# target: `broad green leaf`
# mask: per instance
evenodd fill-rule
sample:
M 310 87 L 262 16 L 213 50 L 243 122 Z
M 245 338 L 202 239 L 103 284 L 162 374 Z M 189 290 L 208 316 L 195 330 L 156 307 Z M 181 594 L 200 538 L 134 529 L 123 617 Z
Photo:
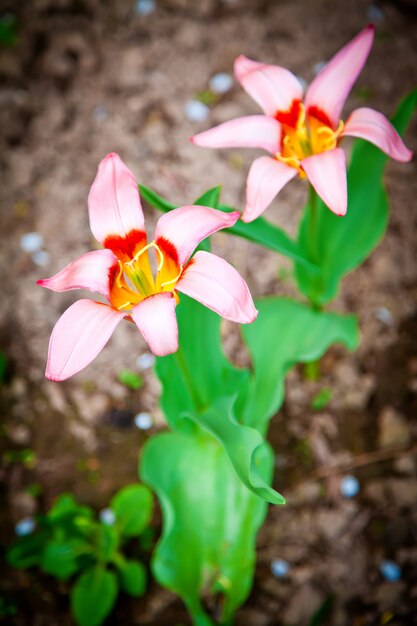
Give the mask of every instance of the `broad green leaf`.
M 205 412 L 189 416 L 189 418 L 209 432 L 223 447 L 238 475 L 247 488 L 260 497 L 273 504 L 285 504 L 285 499 L 266 482 L 262 476 L 259 459 L 264 456 L 265 441 L 257 430 L 238 423 L 234 414 L 234 398 L 213 398 L 212 404 Z
M 305 209 L 300 228 L 299 243 L 304 254 L 312 259 L 319 267 L 319 272 L 312 274 L 304 264 L 296 263 L 296 275 L 299 289 L 319 306 L 330 301 L 338 294 L 341 279 L 365 260 L 383 237 L 388 223 L 389 211 L 388 199 L 382 182 L 383 170 L 389 158 L 377 148 L 365 140 L 356 140 L 348 172 L 348 210 L 345 217 L 335 216 L 317 197 L 315 227 L 308 204 Z M 392 122 L 400 133 L 404 133 L 417 104 L 417 89 L 406 97 L 400 105 Z M 314 244 L 316 254 L 312 256 L 310 237 L 312 229 L 318 234 Z
M 118 492 L 115 495 L 111 500 L 110 507 L 116 515 L 116 523 L 122 535 L 129 537 L 140 535 L 149 523 L 151 519 L 153 510 L 153 500 L 151 492 L 146 486 L 138 484 L 133 484 L 124 487 Z
M 139 475 L 156 491 L 162 507 L 164 524 L 162 536 L 154 553 L 152 568 L 155 577 L 160 583 L 180 596 L 187 606 L 197 626 L 211 626 L 212 622 L 202 608 L 202 597 L 218 598 L 218 606 L 222 608 L 221 622 L 227 623 L 237 608 L 244 602 L 251 588 L 255 561 L 255 541 L 257 532 L 265 517 L 267 504 L 246 488 L 237 475 L 222 447 L 209 435 L 190 435 L 177 432 L 158 435 L 148 440 L 143 449 Z M 273 456 L 269 447 L 265 445 L 258 459 L 260 474 L 267 484 L 271 480 Z
M 134 560 L 126 560 L 122 558 L 117 560 L 116 564 L 118 568 L 119 580 L 121 589 L 130 595 L 136 597 L 143 595 L 146 589 L 146 583 L 147 579 L 146 570 L 143 564 Z
M 71 591 L 71 604 L 74 617 L 79 626 L 99 626 L 112 610 L 116 600 L 118 588 L 117 579 L 115 574 L 100 566 L 96 566 L 87 570 L 78 578 Z
M 74 574 L 80 567 L 78 557 L 85 552 L 86 545 L 77 541 L 52 541 L 47 544 L 43 552 L 40 565 L 43 571 L 54 576 L 59 579 L 66 580 Z
M 261 217 L 250 223 L 245 223 L 240 220 L 232 227 L 223 231 L 247 239 L 288 257 L 309 269 L 313 274 L 316 269 L 314 264 L 305 253 L 303 249 L 298 243 L 292 239 L 280 228 Z M 163 212 L 168 212 L 172 210 L 176 207 L 160 196 L 156 192 L 141 184 L 139 184 L 140 195 L 153 207 Z M 207 206 L 211 206 L 225 212 L 231 212 L 237 210 L 229 206 L 219 203 L 221 187 L 214 187 L 203 194 L 194 204 L 204 204 Z
M 254 371 L 251 380 L 248 397 L 243 408 L 241 422 L 259 429 L 262 434 L 265 430 L 267 420 L 274 415 L 281 405 L 284 395 L 284 382 L 286 374 L 296 363 L 318 360 L 333 343 L 343 343 L 350 351 L 358 347 L 359 335 L 356 317 L 316 311 L 305 305 L 285 298 L 273 297 L 257 300 L 256 305 L 259 311 L 258 319 L 252 324 L 242 326 L 243 337 L 251 353 Z
M 167 420 L 173 428 L 185 429 L 187 422 L 182 419 L 183 414 L 204 412 L 210 407 L 214 398 L 222 396 L 234 396 L 239 392 L 238 404 L 242 402 L 247 388 L 249 375 L 248 371 L 235 368 L 227 359 L 223 353 L 220 337 L 220 326 L 221 318 L 215 313 L 185 295 L 181 294 L 177 312 L 179 331 L 179 350 L 174 354 L 157 359 L 156 372 L 162 384 L 161 405 Z

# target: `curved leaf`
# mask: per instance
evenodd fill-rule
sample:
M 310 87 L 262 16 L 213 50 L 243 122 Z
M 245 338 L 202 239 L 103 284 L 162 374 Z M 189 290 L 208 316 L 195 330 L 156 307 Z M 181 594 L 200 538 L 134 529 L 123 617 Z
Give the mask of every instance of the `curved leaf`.
M 147 580 L 146 570 L 143 564 L 138 561 L 121 558 L 114 562 L 118 568 L 120 585 L 121 589 L 133 597 L 137 597 L 143 595 L 146 589 L 146 578 Z
M 202 608 L 201 598 L 217 599 L 222 610 L 221 619 L 226 622 L 247 597 L 251 587 L 255 561 L 255 542 L 256 534 L 265 517 L 267 504 L 247 489 L 238 477 L 222 447 L 211 437 L 205 435 L 193 436 L 177 432 L 158 435 L 149 440 L 143 449 L 140 467 L 140 475 L 156 492 L 162 507 L 164 524 L 162 536 L 154 553 L 152 568 L 155 578 L 163 585 L 181 596 L 198 626 L 210 626 L 212 622 Z M 273 457 L 269 447 L 265 447 L 258 459 L 259 472 L 266 484 L 271 480 Z
M 387 227 L 389 215 L 389 207 L 387 195 L 382 182 L 383 171 L 389 157 L 371 144 L 363 140 L 356 139 L 348 172 L 348 210 L 345 216 L 337 217 L 317 198 L 317 209 L 316 223 L 317 241 L 315 245 L 319 272 L 311 273 L 305 264 L 296 263 L 296 277 L 300 290 L 316 304 L 322 305 L 330 301 L 337 295 L 342 278 L 362 263 L 382 239 Z M 404 133 L 417 105 L 417 89 L 402 101 L 392 122 L 400 133 Z M 305 209 L 299 232 L 299 243 L 304 254 L 308 256 L 311 221 L 311 212 L 308 205 Z
M 267 421 L 279 408 L 284 398 L 284 384 L 286 373 L 297 363 L 318 360 L 333 343 L 342 343 L 352 351 L 358 346 L 359 334 L 356 317 L 327 312 L 314 311 L 310 307 L 286 298 L 272 297 L 257 300 L 256 305 L 259 311 L 258 319 L 252 324 L 242 327 L 243 337 L 251 353 L 254 369 L 247 399 L 244 405 L 240 421 L 264 432 Z
M 247 488 L 271 504 L 285 504 L 285 498 L 272 488 L 264 479 L 259 467 L 259 457 L 262 457 L 266 443 L 260 433 L 255 429 L 238 423 L 233 413 L 234 398 L 227 397 L 214 399 L 212 404 L 206 412 L 188 416 L 216 438 L 225 451 L 238 475 Z

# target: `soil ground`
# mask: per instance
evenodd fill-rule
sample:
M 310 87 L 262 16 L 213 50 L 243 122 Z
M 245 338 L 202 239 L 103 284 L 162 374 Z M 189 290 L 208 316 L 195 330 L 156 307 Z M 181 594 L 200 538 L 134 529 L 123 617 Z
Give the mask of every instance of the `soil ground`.
M 346 113 L 364 103 L 391 116 L 399 99 L 417 83 L 417 9 L 412 1 L 373 3 L 357 0 L 274 1 L 270 0 L 157 0 L 152 14 L 139 14 L 133 0 L 37 0 L 17 2 L 0 2 L 1 13 L 12 12 L 19 23 L 17 44 L 0 52 L 0 171 L 2 296 L 0 338 L 7 361 L 6 379 L 2 387 L 1 535 L 4 546 L 12 542 L 14 522 L 47 508 L 57 494 L 70 489 L 78 499 L 100 510 L 119 487 L 136 479 L 137 453 L 146 438 L 164 426 L 158 408 L 158 383 L 147 369 L 143 388 L 132 392 L 118 382 L 117 373 L 126 368 L 135 370 L 137 356 L 147 351 L 144 342 L 128 323 L 119 327 L 106 350 L 82 373 L 61 385 L 44 380 L 43 373 L 50 331 L 59 316 L 77 297 L 74 293 L 54 294 L 36 286 L 36 279 L 51 275 L 93 246 L 86 211 L 87 194 L 101 157 L 116 150 L 140 180 L 177 204 L 191 203 L 207 188 L 222 183 L 224 201 L 242 208 L 245 176 L 255 151 L 204 151 L 187 142 L 192 134 L 234 117 L 259 111 L 238 84 L 212 104 L 207 121 L 193 122 L 185 114 L 185 104 L 207 88 L 210 77 L 219 72 L 232 72 L 233 60 L 240 54 L 287 67 L 304 80 L 312 80 L 316 64 L 325 61 L 371 20 L 377 24 L 377 38 L 371 56 L 349 100 Z M 307 383 L 300 368 L 288 375 L 286 403 L 271 423 L 270 439 L 277 453 L 277 486 L 290 502 L 285 508 L 272 508 L 259 537 L 259 555 L 253 592 L 237 617 L 237 626 L 307 625 L 317 609 L 324 608 L 320 623 L 334 626 L 417 625 L 417 367 L 416 162 L 389 165 L 386 180 L 393 211 L 387 236 L 364 266 L 346 279 L 334 309 L 358 313 L 362 332 L 361 348 L 353 355 L 335 347 L 323 358 L 321 380 Z M 14 572 L 3 566 L 1 596 L 15 603 L 18 613 L 2 622 L 15 626 L 71 625 L 66 587 L 34 572 Z M 290 279 L 282 279 L 289 267 L 285 260 L 243 241 L 219 234 L 214 248 L 242 271 L 254 295 L 295 293 Z M 162 626 L 191 623 L 179 599 L 153 583 L 145 600 L 135 601 L 122 595 L 108 624 Z M 269 218 L 293 233 L 307 191 L 302 182 L 290 182 L 268 213 Z M 32 256 L 20 247 L 20 237 L 29 231 L 42 234 L 44 254 Z M 362 487 L 355 499 L 341 497 L 340 477 L 354 473 Z M 403 570 L 399 582 L 386 582 L 378 569 L 383 559 L 394 560 Z M 310 410 L 313 395 L 326 386 L 334 390 L 329 404 L 321 411 Z M 132 417 L 141 410 L 152 413 L 156 425 L 146 433 L 135 428 Z M 271 562 L 278 557 L 289 563 L 288 576 L 278 580 L 271 572 Z M 417 150 L 415 119 L 406 139 L 410 148 Z M 236 336 L 226 335 L 226 347 L 233 356 L 236 350 Z M 11 451 L 33 450 L 25 465 Z M 146 207 L 150 228 L 158 216 Z M 37 498 L 29 493 L 34 483 L 42 489 Z

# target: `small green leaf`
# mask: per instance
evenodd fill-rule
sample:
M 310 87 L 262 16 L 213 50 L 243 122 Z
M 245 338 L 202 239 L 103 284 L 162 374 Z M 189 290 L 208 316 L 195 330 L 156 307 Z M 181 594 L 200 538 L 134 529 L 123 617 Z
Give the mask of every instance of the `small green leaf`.
M 130 389 L 134 390 L 138 390 L 143 384 L 143 378 L 139 374 L 132 371 L 128 369 L 124 369 L 118 373 L 118 380 L 124 385 Z
M 315 395 L 311 402 L 311 408 L 314 410 L 319 411 L 323 409 L 327 406 L 330 401 L 332 397 L 332 390 L 329 388 L 323 388 Z
M 77 516 L 89 518 L 93 517 L 93 511 L 89 507 L 83 506 L 78 504 L 72 494 L 61 494 L 55 501 L 48 513 L 47 518 L 50 523 L 60 523 L 64 517 L 73 517 Z
M 153 500 L 151 492 L 146 486 L 139 484 L 133 484 L 124 487 L 111 499 L 110 507 L 116 515 L 116 522 L 121 534 L 128 537 L 140 535 L 149 523 L 151 519 L 153 511 Z
M 72 610 L 76 621 L 79 626 L 99 626 L 109 614 L 113 608 L 116 600 L 118 589 L 117 578 L 115 574 L 100 566 L 96 566 L 84 572 L 77 580 L 71 591 L 71 600 Z
M 73 541 L 60 542 L 58 541 L 53 541 L 47 544 L 43 552 L 40 565 L 43 571 L 54 576 L 59 579 L 66 580 L 76 572 L 79 568 L 78 558 L 83 552 L 86 545 L 79 542 Z
M 50 533 L 46 530 L 40 530 L 42 531 L 37 531 L 32 535 L 18 539 L 7 552 L 7 560 L 10 565 L 17 569 L 26 569 L 38 565 L 40 565 L 44 548 L 50 537 Z
M 5 353 L 2 351 L 0 351 L 0 384 L 4 381 L 6 373 L 7 367 L 7 359 Z
M 117 531 L 114 527 L 102 523 L 98 525 L 97 532 L 97 550 L 99 559 L 104 562 L 110 561 L 118 548 L 119 540 L 119 535 Z
M 134 560 L 130 560 L 120 559 L 116 564 L 118 568 L 120 587 L 127 593 L 132 596 L 137 597 L 145 594 L 147 578 L 146 570 L 142 563 Z

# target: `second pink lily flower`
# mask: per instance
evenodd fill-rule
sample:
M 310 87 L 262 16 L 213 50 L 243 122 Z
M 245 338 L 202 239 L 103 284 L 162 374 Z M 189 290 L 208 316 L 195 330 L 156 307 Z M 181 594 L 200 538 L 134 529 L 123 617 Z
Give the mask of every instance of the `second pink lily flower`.
M 265 114 L 248 116 L 229 121 L 193 137 L 192 141 L 197 145 L 214 148 L 241 147 L 261 147 L 273 155 L 258 158 L 253 163 L 248 176 L 246 206 L 242 215 L 242 221 L 250 222 L 259 216 L 269 205 L 284 185 L 297 175 L 308 180 L 327 206 L 338 215 L 344 215 L 347 210 L 347 190 L 345 154 L 339 146 L 340 140 L 345 136 L 359 137 L 371 142 L 395 160 L 407 162 L 413 157 L 392 125 L 381 113 L 366 107 L 357 108 L 344 123 L 340 118 L 343 106 L 368 57 L 374 38 L 374 26 L 368 26 L 334 56 L 325 66 L 309 86 L 303 101 L 303 89 L 297 78 L 285 68 L 256 62 L 243 56 L 238 57 L 235 62 L 235 76 L 250 96 L 261 106 Z
M 132 173 L 116 154 L 112 153 L 102 160 L 88 198 L 91 231 L 105 249 L 93 251 L 82 256 L 51 278 L 38 281 L 38 284 L 58 292 L 81 288 L 100 293 L 107 299 L 108 304 L 88 299 L 80 299 L 67 309 L 58 321 L 52 333 L 49 346 L 46 377 L 52 380 L 64 380 L 87 366 L 103 348 L 122 319 L 127 318 L 135 323 L 154 354 L 162 357 L 178 350 L 178 330 L 175 309 L 181 292 L 197 300 L 227 319 L 241 323 L 250 323 L 256 318 L 257 313 L 247 285 L 238 272 L 224 260 L 211 253 L 200 251 L 190 258 L 198 244 L 205 238 L 223 228 L 232 226 L 240 216 L 238 212 L 226 213 L 204 206 L 183 206 L 163 215 L 157 223 L 154 239 L 148 243 L 137 183 Z M 154 270 L 148 254 L 152 250 L 156 256 Z

